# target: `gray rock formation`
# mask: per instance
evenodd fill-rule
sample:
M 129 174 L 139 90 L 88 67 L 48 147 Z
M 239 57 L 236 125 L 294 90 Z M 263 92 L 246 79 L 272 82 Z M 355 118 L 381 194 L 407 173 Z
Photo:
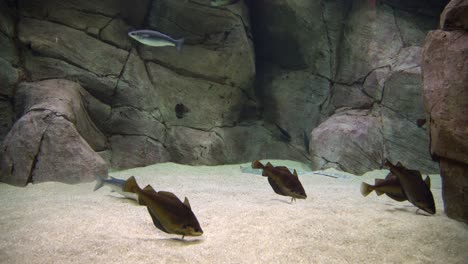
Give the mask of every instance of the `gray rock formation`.
M 468 98 L 468 33 L 465 22 L 468 15 L 468 1 L 461 1 L 453 0 L 447 7 L 441 17 L 441 24 L 444 30 L 431 31 L 428 35 L 423 50 L 424 101 L 426 113 L 428 116 L 431 146 L 431 155 L 440 161 L 440 165 L 443 184 L 443 195 L 445 211 L 448 216 L 468 223 L 468 205 L 467 201 L 468 193 L 468 133 L 467 129 L 468 119 L 468 102 L 465 98 Z
M 75 183 L 85 181 L 93 181 L 96 174 L 107 175 L 107 168 L 104 161 L 94 150 L 106 149 L 106 138 L 96 127 L 87 114 L 82 101 L 82 88 L 75 83 L 65 80 L 49 80 L 35 83 L 22 83 L 16 95 L 16 111 L 21 117 L 14 125 L 3 143 L 0 158 L 0 181 L 19 186 L 23 186 L 30 182 L 59 181 L 67 183 Z
M 379 168 L 383 158 L 415 165 L 417 169 L 433 172 L 437 169 L 427 151 L 429 143 L 425 126 L 417 127 L 417 120 L 424 118 L 421 99 L 420 58 L 422 42 L 427 31 L 436 28 L 442 1 L 388 1 L 346 0 L 244 1 L 225 7 L 212 7 L 208 0 L 149 0 L 133 2 L 118 0 L 91 1 L 29 0 L 4 0 L 8 8 L 0 10 L 0 44 L 6 48 L 0 50 L 0 135 L 9 131 L 15 116 L 21 116 L 11 105 L 19 80 L 38 81 L 59 78 L 78 82 L 83 88 L 81 95 L 83 108 L 102 133 L 99 137 L 84 138 L 113 168 L 128 168 L 167 161 L 197 165 L 243 162 L 258 158 L 285 158 L 310 162 L 315 169 L 327 166 L 322 158 L 337 162 L 334 166 L 356 172 Z M 330 138 L 322 138 L 326 145 L 310 137 L 335 124 L 338 119 L 345 126 L 368 125 L 368 139 L 347 142 L 356 153 L 341 149 L 332 141 L 340 132 L 330 133 Z M 185 43 L 180 53 L 172 47 L 148 47 L 126 36 L 131 27 L 157 30 L 176 38 L 185 38 Z M 355 161 L 370 153 L 379 153 L 375 159 L 360 163 Z M 362 144 L 370 147 L 365 154 L 358 151 Z M 457 13 L 447 12 L 447 17 L 456 17 Z

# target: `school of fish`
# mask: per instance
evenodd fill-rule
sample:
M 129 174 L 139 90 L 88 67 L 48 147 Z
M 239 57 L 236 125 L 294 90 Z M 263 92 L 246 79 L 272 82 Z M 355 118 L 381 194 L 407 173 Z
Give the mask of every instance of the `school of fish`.
M 129 199 L 137 201 L 139 205 L 145 206 L 155 227 L 164 232 L 170 234 L 182 235 L 182 240 L 186 236 L 201 236 L 203 231 L 186 196 L 183 202 L 173 193 L 165 191 L 156 191 L 150 184 L 141 190 L 133 176 L 125 180 L 113 178 L 107 179 L 96 175 L 96 184 L 94 192 L 104 186 L 110 187 L 112 191 L 116 192 Z M 405 168 L 399 161 L 395 166 L 387 160 L 384 165 L 389 168 L 390 172 L 384 179 L 375 179 L 375 184 L 371 185 L 363 182 L 360 191 L 363 196 L 367 196 L 374 191 L 379 196 L 385 194 L 390 198 L 399 202 L 408 201 L 418 208 L 432 215 L 436 213 L 435 203 L 430 187 L 430 177 L 423 180 L 420 172 Z M 291 171 L 286 166 L 274 166 L 269 162 L 264 165 L 258 160 L 254 160 L 250 166 L 254 169 L 262 169 L 262 176 L 267 177 L 268 182 L 276 194 L 291 197 L 290 204 L 297 199 L 306 199 L 307 195 L 300 181 L 296 170 Z M 181 51 L 185 38 L 176 39 L 158 31 L 143 29 L 128 32 L 128 36 L 145 45 L 155 47 L 174 46 L 177 51 Z M 237 4 L 240 0 L 211 0 L 210 5 L 217 8 Z M 181 113 L 185 112 L 179 109 Z

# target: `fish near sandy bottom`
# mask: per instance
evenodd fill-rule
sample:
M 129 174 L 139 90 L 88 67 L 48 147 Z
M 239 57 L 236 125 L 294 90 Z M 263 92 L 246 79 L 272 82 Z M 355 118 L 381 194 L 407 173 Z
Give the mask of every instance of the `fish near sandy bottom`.
M 192 211 L 188 200 L 186 197 L 183 203 L 179 198 L 172 193 L 161 191 L 157 192 L 149 185 L 142 190 L 138 185 L 134 177 L 133 176 L 128 179 L 123 191 L 129 192 L 133 192 L 137 194 L 139 203 L 146 206 L 154 224 L 160 230 L 169 234 L 175 234 L 182 235 L 182 239 L 186 236 L 199 236 L 203 234 L 203 232 L 196 217 Z
M 292 197 L 291 202 L 296 199 L 306 199 L 307 196 L 303 187 L 298 177 L 296 170 L 292 173 L 290 171 L 287 167 L 283 166 L 279 166 L 275 167 L 269 162 L 264 166 L 260 161 L 256 160 L 252 162 L 252 168 L 257 169 L 263 169 L 262 176 L 268 177 L 268 181 L 276 194 Z
M 392 199 L 400 202 L 408 200 L 404 192 L 399 180 L 397 176 L 390 172 L 384 179 L 375 179 L 375 184 L 371 185 L 364 182 L 361 185 L 361 194 L 365 197 L 373 191 L 375 191 L 378 196 L 385 194 Z M 428 175 L 424 181 L 426 185 L 430 188 L 430 179 Z
M 145 45 L 155 47 L 172 46 L 176 47 L 177 51 L 180 51 L 184 42 L 184 38 L 179 39 L 175 39 L 169 36 L 157 31 L 149 30 L 136 30 L 128 32 L 128 36 Z
M 96 175 L 96 184 L 94 188 L 94 192 L 104 186 L 106 186 L 110 187 L 112 192 L 116 192 L 127 198 L 137 201 L 138 201 L 138 197 L 135 193 L 131 192 L 127 192 L 123 191 L 123 189 L 128 180 L 129 179 L 125 180 L 119 179 L 112 177 L 109 179 L 104 178 L 98 175 Z
M 427 184 L 423 180 L 420 172 L 415 170 L 410 170 L 406 168 L 399 162 L 395 165 L 394 165 L 386 159 L 385 166 L 389 167 L 391 173 L 396 175 L 409 202 L 410 202 L 417 207 L 422 210 L 430 214 L 435 214 L 436 210 L 433 195 Z

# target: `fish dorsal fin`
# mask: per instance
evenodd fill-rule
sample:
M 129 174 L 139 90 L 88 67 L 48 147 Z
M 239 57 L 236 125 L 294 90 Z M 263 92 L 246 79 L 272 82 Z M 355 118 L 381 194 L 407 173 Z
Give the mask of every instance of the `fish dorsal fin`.
M 266 167 L 273 167 L 273 165 L 269 162 L 267 162 L 265 166 Z
M 151 193 L 156 193 L 156 192 L 152 186 L 151 185 L 147 185 L 143 190 L 144 192 Z
M 147 208 L 149 213 L 155 226 L 159 229 L 164 232 L 169 233 L 164 227 L 159 220 L 152 210 L 148 207 Z
M 297 178 L 298 176 L 296 169 L 295 170 L 294 168 L 293 173 Z
M 426 176 L 425 180 L 424 181 L 426 185 L 430 190 L 431 187 L 431 180 L 429 176 Z
M 184 205 L 186 205 L 190 210 L 191 208 L 189 201 L 187 197 L 185 197 L 184 202 L 183 201 Z
M 158 194 L 164 196 L 168 198 L 177 200 L 177 201 L 181 202 L 179 198 L 174 194 L 171 192 L 163 191 L 159 191 Z
M 131 176 L 131 177 L 127 179 L 123 188 L 124 193 L 125 192 L 129 192 L 136 193 L 139 188 L 139 187 L 134 176 Z

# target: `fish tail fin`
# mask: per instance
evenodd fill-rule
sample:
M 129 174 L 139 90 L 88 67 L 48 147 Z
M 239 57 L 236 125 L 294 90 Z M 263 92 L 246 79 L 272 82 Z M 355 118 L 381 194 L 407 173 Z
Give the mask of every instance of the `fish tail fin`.
M 264 167 L 264 165 L 258 160 L 254 160 L 251 165 L 253 167 L 251 168 L 258 169 L 263 169 Z
M 184 43 L 185 39 L 186 38 L 182 38 L 178 40 L 176 40 L 176 48 L 178 52 L 180 52 Z
M 364 182 L 363 182 L 360 189 L 361 193 L 364 197 L 368 196 L 373 190 L 372 186 Z
M 374 187 L 381 183 L 385 181 L 384 179 L 375 179 L 375 183 Z M 385 193 L 377 189 L 373 188 L 378 196 L 380 196 L 384 194 Z
M 95 175 L 96 183 L 96 184 L 93 191 L 95 191 L 99 189 L 104 186 L 104 178 L 99 175 Z
M 126 182 L 123 188 L 124 193 L 125 192 L 127 192 L 138 193 L 136 192 L 141 189 L 140 188 L 138 185 L 134 176 L 131 176 Z

